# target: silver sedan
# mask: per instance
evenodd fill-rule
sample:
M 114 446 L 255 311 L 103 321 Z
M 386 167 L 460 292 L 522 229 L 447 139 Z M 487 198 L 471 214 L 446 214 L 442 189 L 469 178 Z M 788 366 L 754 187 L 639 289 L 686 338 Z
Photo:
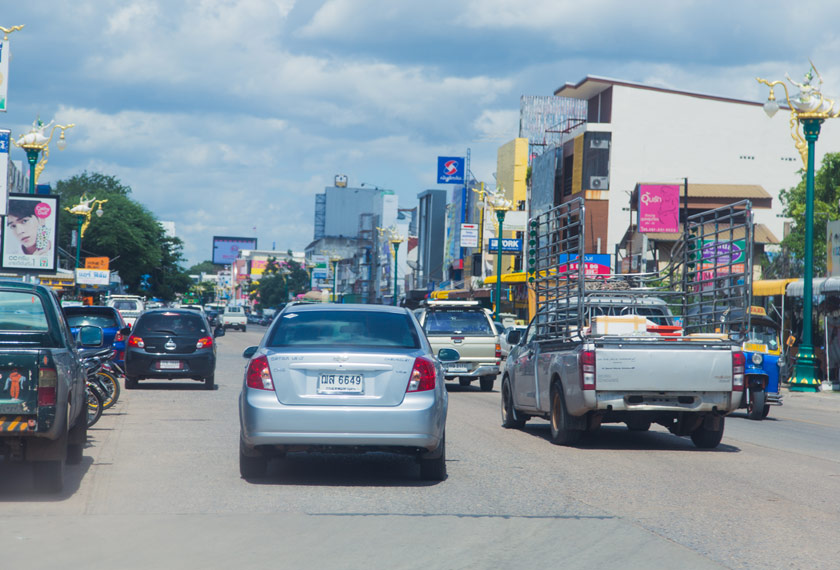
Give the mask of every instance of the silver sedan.
M 249 359 L 240 399 L 240 471 L 243 478 L 257 478 L 265 474 L 269 458 L 284 456 L 287 451 L 386 451 L 412 454 L 418 458 L 422 478 L 442 481 L 446 476 L 445 451 L 445 428 L 447 398 L 441 361 L 456 361 L 459 357 L 457 350 L 445 349 L 435 356 L 416 318 L 403 308 L 375 305 L 332 304 L 300 304 L 287 307 L 278 315 L 259 346 L 247 348 L 243 355 Z

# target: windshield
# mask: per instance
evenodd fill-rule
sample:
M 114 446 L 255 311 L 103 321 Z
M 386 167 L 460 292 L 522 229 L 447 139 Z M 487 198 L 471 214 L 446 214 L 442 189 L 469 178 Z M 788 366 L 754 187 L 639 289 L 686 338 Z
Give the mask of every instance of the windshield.
M 495 333 L 483 311 L 443 310 L 445 311 L 428 311 L 424 327 L 428 334 L 486 335 L 491 335 Z
M 752 327 L 748 334 L 746 341 L 750 343 L 767 345 L 768 350 L 774 351 L 779 349 L 777 332 L 775 328 L 768 326 L 757 325 Z
M 320 311 L 292 312 L 283 314 L 274 328 L 266 345 L 270 347 L 303 346 L 336 347 L 385 347 L 420 348 L 420 339 L 408 315 L 403 314 L 367 311 Z

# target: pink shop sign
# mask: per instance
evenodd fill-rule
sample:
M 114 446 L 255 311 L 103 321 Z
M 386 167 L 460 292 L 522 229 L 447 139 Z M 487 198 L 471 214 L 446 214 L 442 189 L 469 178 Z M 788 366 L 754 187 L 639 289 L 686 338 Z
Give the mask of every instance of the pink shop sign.
M 679 233 L 679 185 L 639 185 L 639 231 L 645 233 Z

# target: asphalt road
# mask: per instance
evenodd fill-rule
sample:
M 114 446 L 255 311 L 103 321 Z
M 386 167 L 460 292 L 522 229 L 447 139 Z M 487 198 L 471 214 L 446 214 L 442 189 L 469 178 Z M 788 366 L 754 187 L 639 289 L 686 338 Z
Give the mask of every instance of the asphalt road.
M 646 433 L 631 433 L 622 426 L 606 426 L 573 449 L 550 445 L 547 422 L 533 419 L 521 432 L 499 427 L 499 393 L 449 385 L 450 406 L 447 427 L 448 480 L 440 483 L 421 482 L 417 465 L 411 459 L 380 454 L 344 456 L 291 454 L 286 461 L 271 464 L 268 478 L 252 484 L 239 478 L 237 398 L 245 363 L 241 351 L 259 340 L 263 328 L 250 326 L 247 333 L 231 332 L 219 339 L 218 389 L 209 393 L 198 383 L 141 382 L 138 390 L 124 391 L 120 402 L 92 428 L 82 465 L 67 468 L 65 493 L 56 497 L 34 494 L 28 466 L 0 463 L 0 567 L 113 569 L 184 568 L 519 568 L 523 567 L 710 568 L 836 568 L 840 559 L 840 394 L 787 394 L 784 407 L 772 409 L 769 420 L 754 423 L 738 413 L 728 418 L 723 443 L 716 451 L 698 451 L 687 438 L 678 438 L 657 427 Z

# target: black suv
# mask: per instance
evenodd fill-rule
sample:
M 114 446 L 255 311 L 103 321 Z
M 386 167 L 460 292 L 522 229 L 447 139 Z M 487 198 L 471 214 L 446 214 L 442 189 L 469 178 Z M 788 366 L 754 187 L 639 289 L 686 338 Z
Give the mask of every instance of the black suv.
M 168 379 L 191 379 L 203 381 L 206 389 L 213 390 L 215 383 L 214 376 L 216 360 L 216 346 L 214 338 L 224 335 L 224 329 L 218 328 L 214 332 L 205 317 L 197 311 L 185 309 L 157 309 L 144 312 L 137 320 L 126 343 L 125 370 L 126 374 L 125 387 L 132 390 L 141 378 Z

